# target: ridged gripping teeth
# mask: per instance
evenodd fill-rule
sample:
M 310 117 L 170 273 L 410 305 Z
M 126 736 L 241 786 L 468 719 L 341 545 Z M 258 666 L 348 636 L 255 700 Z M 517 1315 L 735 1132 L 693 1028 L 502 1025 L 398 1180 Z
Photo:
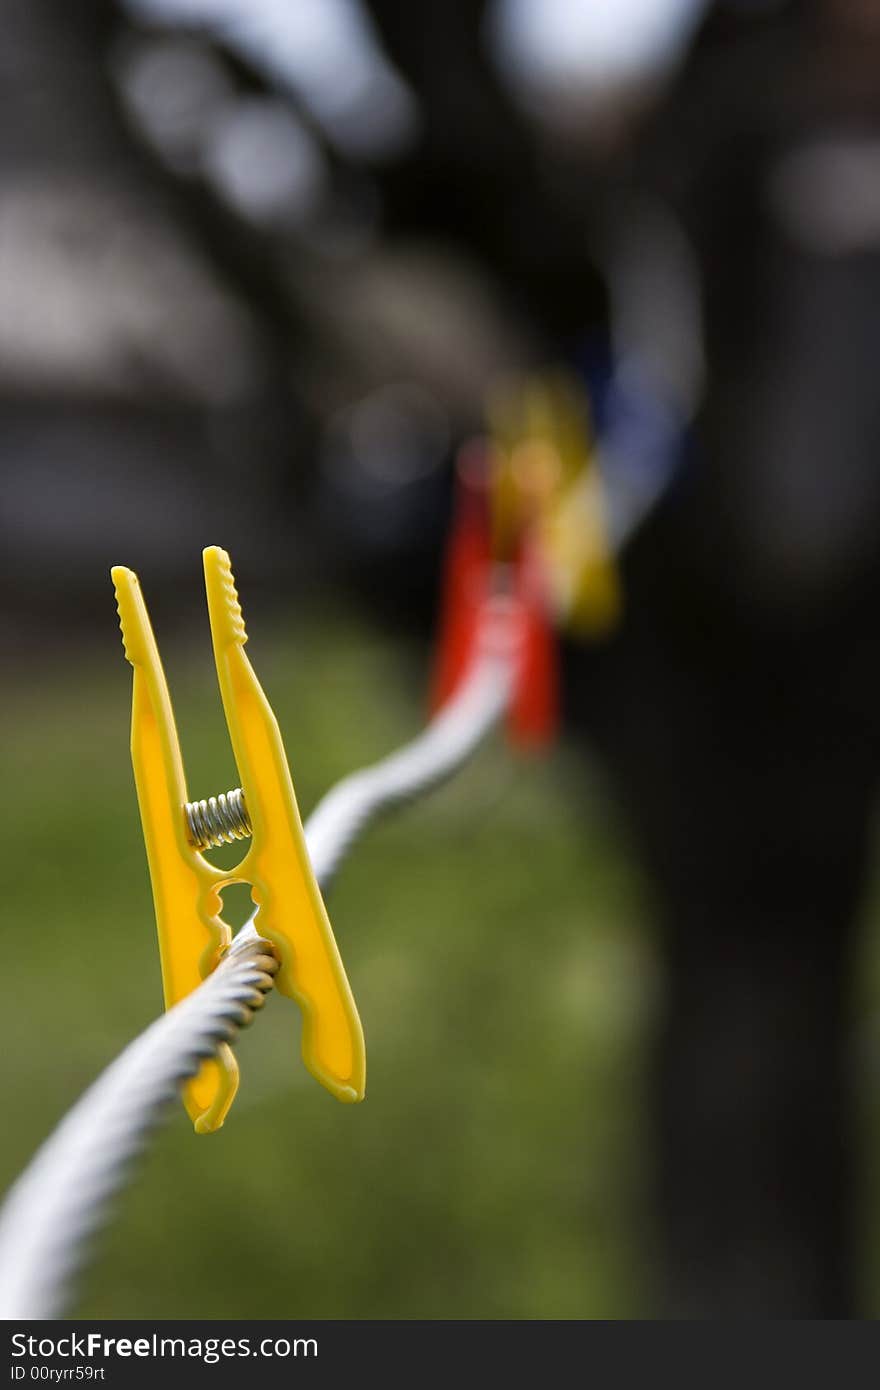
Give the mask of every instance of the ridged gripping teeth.
M 204 551 L 204 563 L 212 630 L 225 641 L 243 646 L 248 640 L 241 607 L 239 601 L 229 554 L 220 547 L 212 546 Z
M 137 574 L 123 566 L 115 566 L 110 570 L 114 588 L 125 656 L 132 666 L 143 665 L 146 660 L 145 645 L 146 639 L 145 629 L 149 624 Z

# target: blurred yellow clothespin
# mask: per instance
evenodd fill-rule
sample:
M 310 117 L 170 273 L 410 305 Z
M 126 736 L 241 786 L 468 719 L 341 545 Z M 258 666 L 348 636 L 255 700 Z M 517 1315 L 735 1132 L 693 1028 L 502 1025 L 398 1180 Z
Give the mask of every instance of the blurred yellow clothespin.
M 588 401 L 576 381 L 564 371 L 532 375 L 523 382 L 504 382 L 489 394 L 487 410 L 494 443 L 492 504 L 493 530 L 497 546 L 509 551 L 513 538 L 526 526 L 532 526 L 556 622 L 580 635 L 602 635 L 619 621 L 622 592 L 608 532 L 603 486 L 592 435 Z
M 222 888 L 235 883 L 249 883 L 258 908 L 257 929 L 272 945 L 281 962 L 276 987 L 299 1003 L 303 1013 L 302 1052 L 307 1069 L 339 1100 L 352 1103 L 364 1098 L 365 1052 L 360 1020 L 310 862 L 279 726 L 244 650 L 247 637 L 227 552 L 212 546 L 203 552 L 210 625 L 221 695 L 242 787 L 207 801 L 190 803 L 171 703 L 160 657 L 137 576 L 120 565 L 112 570 L 126 655 L 134 670 L 131 751 L 154 895 L 166 1009 L 190 993 L 215 966 L 231 942 L 231 929 L 220 917 Z M 185 1104 L 199 1134 L 221 1126 L 238 1087 L 238 1068 L 232 1051 L 224 1044 L 216 1060 L 206 1062 L 184 1091 Z M 201 851 L 251 834 L 250 850 L 235 868 L 224 870 L 210 864 Z

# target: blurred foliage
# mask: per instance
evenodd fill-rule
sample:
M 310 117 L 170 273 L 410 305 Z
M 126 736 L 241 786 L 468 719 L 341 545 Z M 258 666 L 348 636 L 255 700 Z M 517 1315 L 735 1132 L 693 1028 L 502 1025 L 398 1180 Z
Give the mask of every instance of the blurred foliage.
M 656 1002 L 657 971 L 650 943 L 641 930 L 632 870 L 589 765 L 565 747 L 548 760 L 513 759 L 499 740 L 435 796 L 373 830 L 347 863 L 331 898 L 332 915 L 363 1018 L 368 1045 L 368 1099 L 357 1109 L 337 1105 L 307 1076 L 299 1060 L 295 1006 L 277 996 L 241 1042 L 242 1090 L 222 1133 L 196 1139 L 181 1107 L 162 1128 L 101 1242 L 75 1313 L 84 1317 L 626 1317 L 644 1311 L 648 1249 L 643 1213 L 644 1059 Z M 71 661 L 25 667 L 6 694 L 2 765 L 16 801 L 7 829 L 7 862 L 19 868 L 4 890 L 9 945 L 4 964 L 7 1131 L 0 1180 L 10 1182 L 54 1123 L 96 1074 L 157 1012 L 160 993 L 149 886 L 128 758 L 129 677 L 108 616 L 107 640 Z M 420 726 L 425 654 L 334 614 L 263 631 L 251 616 L 252 655 L 281 721 L 304 812 L 338 776 L 390 749 Z M 179 720 L 192 794 L 211 794 L 236 783 L 217 696 L 206 627 L 196 635 L 159 633 Z M 237 926 L 248 910 L 243 891 L 227 893 L 228 914 Z

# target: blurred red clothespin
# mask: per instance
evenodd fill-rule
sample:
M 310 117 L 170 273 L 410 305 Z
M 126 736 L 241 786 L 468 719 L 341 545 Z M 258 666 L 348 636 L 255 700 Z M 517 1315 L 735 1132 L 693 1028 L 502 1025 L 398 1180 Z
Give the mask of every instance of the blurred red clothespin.
M 477 440 L 463 447 L 457 463 L 455 501 L 444 566 L 440 624 L 431 695 L 431 710 L 435 713 L 456 693 L 476 656 L 483 620 L 491 607 L 497 614 L 499 597 L 508 601 L 503 611 L 516 636 L 511 648 L 516 667 L 507 727 L 511 743 L 521 748 L 539 748 L 552 740 L 558 728 L 560 683 L 555 635 L 539 553 L 508 457 L 489 441 Z
M 519 609 L 521 628 L 518 668 L 508 722 L 508 732 L 511 742 L 519 748 L 539 748 L 547 746 L 557 736 L 560 720 L 560 679 L 558 646 L 549 605 L 545 577 L 533 533 L 525 531 L 513 575 L 514 597 Z

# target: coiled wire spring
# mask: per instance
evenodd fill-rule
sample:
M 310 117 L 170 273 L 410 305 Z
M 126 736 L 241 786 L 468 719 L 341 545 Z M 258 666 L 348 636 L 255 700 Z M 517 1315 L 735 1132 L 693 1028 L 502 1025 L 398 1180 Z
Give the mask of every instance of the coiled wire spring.
M 252 836 L 252 827 L 245 803 L 243 789 L 236 788 L 216 797 L 186 803 L 184 808 L 190 843 L 197 849 L 202 851 Z

